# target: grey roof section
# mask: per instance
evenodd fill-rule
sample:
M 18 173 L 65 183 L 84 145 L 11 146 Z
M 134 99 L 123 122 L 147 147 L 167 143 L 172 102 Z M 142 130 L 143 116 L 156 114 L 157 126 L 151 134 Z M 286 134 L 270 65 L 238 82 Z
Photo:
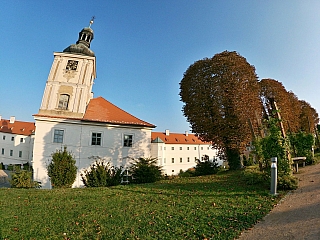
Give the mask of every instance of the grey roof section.
M 71 44 L 70 46 L 63 50 L 63 52 L 67 52 L 72 53 L 85 55 L 94 57 L 95 56 L 94 52 L 90 49 L 90 44 L 94 37 L 94 33 L 92 29 L 88 27 L 84 28 L 79 33 L 79 37 L 77 42 L 75 43 L 77 44 Z
M 152 143 L 164 143 L 158 136 L 156 139 L 152 140 Z

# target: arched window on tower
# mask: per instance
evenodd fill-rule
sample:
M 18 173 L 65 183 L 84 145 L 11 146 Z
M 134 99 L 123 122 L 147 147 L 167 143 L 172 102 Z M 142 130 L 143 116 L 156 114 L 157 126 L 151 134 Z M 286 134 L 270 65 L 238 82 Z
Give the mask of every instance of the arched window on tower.
M 68 105 L 70 96 L 66 94 L 61 94 L 59 98 L 58 109 L 66 110 L 68 109 Z

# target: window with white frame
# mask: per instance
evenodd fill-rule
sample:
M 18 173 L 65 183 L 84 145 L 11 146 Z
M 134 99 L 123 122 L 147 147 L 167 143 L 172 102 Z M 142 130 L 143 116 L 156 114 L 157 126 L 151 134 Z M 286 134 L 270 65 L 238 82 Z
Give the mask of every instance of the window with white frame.
M 10 156 L 13 156 L 13 150 L 10 150 Z
M 22 151 L 19 151 L 19 157 L 22 158 Z
M 11 137 L 11 141 L 14 141 L 14 137 Z
M 197 150 L 197 147 L 194 147 L 194 150 Z
M 174 163 L 174 158 L 172 158 L 172 163 Z
M 54 133 L 53 142 L 56 143 L 63 143 L 64 131 L 65 130 L 58 129 L 54 129 Z
M 4 136 L 3 134 L 3 140 L 7 139 L 6 138 L 5 134 Z
M 180 163 L 182 163 L 182 158 L 180 158 Z
M 182 150 L 182 147 L 180 147 L 180 150 Z
M 203 147 L 201 147 L 201 150 L 203 150 Z
M 20 143 L 23 143 L 24 142 L 24 138 L 20 138 Z
M 3 149 L 2 147 L 2 155 L 4 155 L 5 151 L 4 147 Z
M 187 162 L 190 162 L 190 157 L 187 157 Z
M 101 133 L 93 132 L 92 131 L 91 144 L 92 145 L 96 145 L 101 146 L 101 141 L 102 135 Z
M 171 147 L 171 150 L 174 150 L 174 147 Z
M 124 137 L 123 146 L 126 147 L 132 147 L 133 143 L 133 135 L 131 135 L 125 134 Z
M 189 147 L 187 147 L 187 150 L 189 150 Z

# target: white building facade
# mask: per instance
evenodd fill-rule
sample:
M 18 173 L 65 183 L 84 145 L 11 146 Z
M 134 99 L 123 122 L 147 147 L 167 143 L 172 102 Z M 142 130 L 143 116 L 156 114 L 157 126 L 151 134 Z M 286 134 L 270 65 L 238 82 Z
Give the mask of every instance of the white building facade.
M 185 171 L 196 166 L 196 159 L 202 159 L 205 155 L 209 156 L 210 160 L 216 159 L 221 166 L 222 161 L 218 160 L 217 156 L 217 150 L 212 148 L 212 146 L 208 143 L 203 142 L 194 135 L 187 132 L 185 134 L 179 133 L 170 133 L 169 129 L 164 132 L 152 132 L 151 149 L 152 157 L 153 157 L 158 159 L 158 163 L 162 168 L 165 174 L 170 175 L 174 175 L 179 174 L 180 170 Z
M 29 163 L 31 166 L 33 147 L 35 128 L 35 124 L 32 122 L 15 121 L 15 117 L 10 117 L 10 120 L 2 119 L 0 115 L 0 164 L 1 162 L 5 165 L 16 164 L 24 164 Z

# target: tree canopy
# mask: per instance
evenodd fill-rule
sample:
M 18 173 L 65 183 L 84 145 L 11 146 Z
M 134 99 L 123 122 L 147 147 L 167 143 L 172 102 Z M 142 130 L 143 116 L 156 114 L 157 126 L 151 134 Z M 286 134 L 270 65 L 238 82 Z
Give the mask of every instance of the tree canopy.
M 211 58 L 206 58 L 195 62 L 187 69 L 180 83 L 180 99 L 184 103 L 182 111 L 190 124 L 192 131 L 203 141 L 210 142 L 212 146 L 220 150 L 220 156 L 228 160 L 230 168 L 233 169 L 240 167 L 240 160 L 239 156 L 243 153 L 246 145 L 258 135 L 263 136 L 262 121 L 271 117 L 281 118 L 280 124 L 284 134 L 286 132 L 295 133 L 301 131 L 314 134 L 319 118 L 315 109 L 311 107 L 309 103 L 299 99 L 293 92 L 287 91 L 281 82 L 273 79 L 263 79 L 259 82 L 254 66 L 249 64 L 246 59 L 236 52 L 225 51 L 215 55 Z
M 181 101 L 184 102 L 183 111 L 184 115 L 190 124 L 193 132 L 203 141 L 211 142 L 214 147 L 220 149 L 223 156 L 227 157 L 231 168 L 237 168 L 240 164 L 239 154 L 251 139 L 251 133 L 248 120 L 256 121 L 256 114 L 260 116 L 262 112 L 261 103 L 259 96 L 259 89 L 258 80 L 254 66 L 250 65 L 245 58 L 241 56 L 236 52 L 225 51 L 215 55 L 211 58 L 207 58 L 198 61 L 191 65 L 184 74 L 183 78 L 180 83 L 180 93 Z

